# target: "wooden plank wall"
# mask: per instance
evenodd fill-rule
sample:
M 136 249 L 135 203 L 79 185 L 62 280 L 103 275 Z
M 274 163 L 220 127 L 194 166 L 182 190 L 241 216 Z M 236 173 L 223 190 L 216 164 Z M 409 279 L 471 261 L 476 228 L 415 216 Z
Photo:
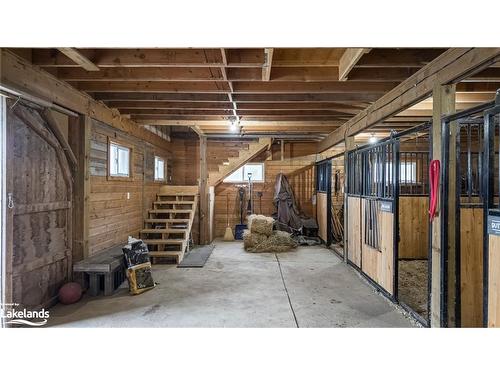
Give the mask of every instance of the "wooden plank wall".
M 347 233 L 347 237 L 348 259 L 354 264 L 359 267 L 361 267 L 361 243 L 362 239 L 361 214 L 361 198 L 355 197 L 347 197 L 347 207 L 348 211 L 346 213 L 348 218 Z
M 488 283 L 488 327 L 500 327 L 500 236 L 489 235 L 489 254 Z
M 119 131 L 93 119 L 91 129 L 90 164 L 89 247 L 89 256 L 115 245 L 126 242 L 128 236 L 138 236 L 148 209 L 152 207 L 152 203 L 162 184 L 154 181 L 154 155 L 164 157 L 168 165 L 172 163 L 171 150 L 163 150 L 135 137 Z M 128 179 L 111 179 L 107 177 L 108 159 L 108 145 L 109 139 L 132 148 L 132 177 Z M 127 200 L 127 193 L 131 195 Z M 170 179 L 169 174 L 166 179 Z
M 393 235 L 394 231 L 393 218 L 393 213 L 383 212 L 379 210 L 377 214 L 379 234 L 379 249 L 375 249 L 365 244 L 362 237 L 361 242 L 362 270 L 376 282 L 391 294 L 394 292 L 394 284 L 393 280 L 394 272 L 394 252 Z M 366 199 L 362 199 L 361 222 L 361 234 L 364 234 L 364 218 Z
M 254 183 L 254 193 L 261 192 L 263 193 L 261 204 L 256 196 L 254 197 L 255 201 L 255 212 L 270 216 L 276 211 L 273 201 L 276 177 L 280 172 L 286 174 L 294 191 L 295 197 L 300 208 L 305 214 L 311 217 L 316 217 L 315 207 L 312 203 L 312 197 L 315 192 L 315 182 L 314 178 L 315 170 L 315 155 L 307 157 L 301 157 L 282 160 L 265 160 L 265 183 Z M 233 184 L 222 183 L 215 187 L 215 237 L 223 237 L 228 218 L 229 218 L 229 224 L 233 229 L 236 224 L 240 222 L 240 212 L 238 192 L 237 187 Z M 229 201 L 229 210 L 226 214 L 226 197 Z M 265 156 L 252 160 L 257 161 L 262 159 Z
M 186 139 L 172 138 L 171 144 L 172 166 L 172 178 L 171 183 L 174 185 L 198 185 L 199 173 L 199 139 Z
M 461 291 L 461 327 L 482 327 L 483 321 L 483 217 L 483 208 L 461 208 L 460 211 L 460 260 L 461 273 L 460 277 Z
M 327 240 L 327 209 L 328 211 L 327 202 L 327 193 L 319 192 L 317 194 L 317 221 L 319 229 L 318 234 L 321 239 L 326 242 Z
M 281 160 L 281 146 L 280 142 L 284 142 L 284 149 L 283 158 L 287 159 L 306 156 L 315 154 L 316 152 L 317 142 L 302 142 L 292 141 L 280 140 L 274 143 L 271 148 L 272 156 L 273 160 Z
M 427 259 L 429 250 L 428 246 L 429 242 L 429 225 L 428 212 L 429 198 L 426 196 L 400 196 L 399 203 L 399 228 L 400 232 L 399 253 L 398 255 L 399 259 Z

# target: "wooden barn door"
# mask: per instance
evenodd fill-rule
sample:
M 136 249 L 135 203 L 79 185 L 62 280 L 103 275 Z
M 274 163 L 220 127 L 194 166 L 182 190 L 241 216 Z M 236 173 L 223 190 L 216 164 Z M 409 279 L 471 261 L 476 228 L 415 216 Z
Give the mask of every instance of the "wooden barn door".
M 6 287 L 6 302 L 15 303 L 27 308 L 36 308 L 47 307 L 55 303 L 59 287 L 70 278 L 71 272 L 72 176 L 64 152 L 57 139 L 49 129 L 39 112 L 21 103 L 7 100 L 7 193 L 9 204 L 7 212 Z

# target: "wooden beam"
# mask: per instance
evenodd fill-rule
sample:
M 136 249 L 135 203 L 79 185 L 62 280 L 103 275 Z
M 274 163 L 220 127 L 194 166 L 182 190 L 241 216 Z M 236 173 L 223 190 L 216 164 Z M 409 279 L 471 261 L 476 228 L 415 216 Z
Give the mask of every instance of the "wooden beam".
M 61 81 L 39 68 L 32 65 L 26 61 L 7 51 L 1 50 L 2 68 L 0 75 L 1 84 L 12 89 L 19 89 L 48 102 L 53 103 L 98 120 L 127 133 L 133 135 L 161 148 L 168 149 L 169 143 L 160 137 L 140 127 L 134 122 L 120 115 L 102 103 L 97 101 L 66 83 Z
M 187 120 L 181 119 L 177 120 L 159 119 L 137 119 L 135 123 L 139 124 L 161 126 L 192 126 L 196 125 L 201 126 L 228 126 L 228 120 Z M 320 126 L 334 127 L 342 125 L 343 121 L 321 121 L 267 121 L 264 126 L 273 127 L 282 127 L 280 128 L 297 127 Z M 264 124 L 260 121 L 256 121 L 240 120 L 240 126 L 263 126 Z
M 96 72 L 94 71 L 99 71 L 99 67 L 96 65 L 88 58 L 84 55 L 79 52 L 76 48 L 59 48 L 59 51 L 69 58 L 78 65 L 87 71 Z
M 205 135 L 204 131 L 199 127 L 201 126 L 195 125 L 190 127 L 192 128 L 191 129 L 197 133 L 199 137 L 200 136 L 201 137 Z
M 364 54 L 368 53 L 371 49 L 361 48 L 347 48 L 346 50 L 340 59 L 339 64 L 339 81 L 346 81 L 349 73 L 354 67 Z
M 57 68 L 57 77 L 62 80 L 69 81 L 220 81 L 224 79 L 222 74 L 219 68 L 209 67 L 171 67 L 137 67 L 133 68 L 127 67 L 102 68 L 98 71 L 84 71 L 79 68 L 71 68 L 65 67 Z
M 401 67 L 414 68 L 421 68 L 426 65 L 446 51 L 446 49 L 438 49 L 430 48 L 426 49 L 418 48 L 374 48 L 369 54 L 365 54 L 355 66 L 362 68 L 397 68 Z
M 233 98 L 233 94 L 234 90 L 233 85 L 231 81 L 228 77 L 227 70 L 228 61 L 228 57 L 227 52 L 225 48 L 221 48 L 221 53 L 223 64 L 222 68 L 221 66 L 221 71 L 225 80 L 227 81 L 229 87 L 228 98 L 232 106 L 232 112 L 237 122 L 239 118 L 237 111 L 237 105 Z
M 323 82 L 279 82 L 271 81 L 269 82 L 234 82 L 233 84 L 235 93 L 344 93 L 384 93 L 391 90 L 398 85 L 396 82 Z
M 349 165 L 347 156 L 347 152 L 353 150 L 355 147 L 355 142 L 354 137 L 350 136 L 345 138 L 344 145 L 345 143 L 344 164 L 344 210 L 347 210 L 348 204 L 347 205 L 348 199 L 348 194 L 347 196 L 348 188 L 348 184 L 349 182 L 347 176 L 349 176 Z M 348 215 L 344 215 L 344 234 L 343 238 L 344 252 L 344 262 L 348 262 L 348 239 L 347 237 L 348 233 L 347 229 L 349 220 Z
M 395 115 L 401 111 L 428 97 L 431 93 L 435 84 L 446 84 L 456 82 L 493 63 L 496 57 L 500 55 L 500 48 L 454 48 L 447 51 L 379 99 L 369 107 L 345 123 L 341 128 L 330 134 L 318 145 L 318 152 L 321 152 L 343 141 L 346 134 L 354 135 L 382 121 Z
M 89 236 L 89 221 L 90 213 L 89 209 L 90 199 L 90 150 L 91 128 L 91 119 L 87 116 L 79 116 L 79 118 L 70 118 L 68 132 L 68 141 L 77 159 L 77 167 L 74 179 L 73 216 L 73 261 L 75 262 L 87 258 L 89 254 L 88 238 Z
M 77 81 L 72 84 L 79 90 L 87 92 L 136 92 L 153 93 L 157 92 L 162 93 L 227 93 L 231 90 L 226 82 L 194 81 L 170 82 L 144 81 L 88 81 Z
M 344 122 L 348 120 L 349 116 L 314 116 L 314 119 L 309 116 L 288 116 L 284 115 L 278 116 L 253 116 L 251 115 L 241 118 L 247 121 L 266 122 L 291 122 L 302 121 L 303 123 L 310 124 L 317 121 L 328 122 L 332 121 L 335 122 Z M 200 115 L 196 116 L 180 115 L 130 115 L 132 120 L 135 122 L 139 122 L 143 120 L 150 122 L 154 120 L 167 121 L 175 121 L 180 120 L 190 122 L 191 124 L 198 121 L 222 121 L 227 123 L 233 119 L 227 116 L 213 115 Z
M 265 48 L 264 51 L 265 61 L 262 70 L 262 81 L 269 81 L 271 76 L 271 74 L 273 55 L 274 49 L 272 48 Z
M 227 102 L 228 98 L 226 94 L 212 94 L 214 93 L 206 94 L 200 93 L 196 94 L 192 93 L 153 93 L 131 92 L 121 92 L 117 93 L 98 93 L 94 94 L 95 99 L 109 103 L 116 101 L 121 101 L 125 100 L 134 101 L 153 101 L 190 102 Z
M 151 49 L 79 49 L 79 52 L 91 60 L 99 67 L 166 67 L 171 66 L 194 67 L 218 67 L 222 63 L 219 49 L 192 49 L 188 48 L 174 49 L 161 49 L 153 48 Z M 45 67 L 74 67 L 78 65 L 70 58 L 56 50 L 50 49 L 34 49 L 32 55 L 32 61 L 34 65 Z
M 265 102 L 259 103 L 249 103 L 243 102 L 238 105 L 238 108 L 244 110 L 266 110 L 270 111 L 277 110 L 302 110 L 306 109 L 315 110 L 335 110 L 346 113 L 356 114 L 367 106 L 358 106 L 332 102 L 299 102 L 295 103 L 279 102 L 269 103 Z M 230 102 L 178 102 L 156 101 L 113 101 L 109 103 L 113 108 L 122 109 L 192 109 L 215 110 L 231 110 L 233 107 Z M 432 103 L 430 103 L 430 108 L 421 108 L 431 110 Z
M 209 212 L 208 179 L 207 149 L 207 137 L 204 135 L 200 136 L 199 157 L 199 183 L 200 205 L 199 216 L 200 214 L 200 244 L 203 245 L 207 244 L 209 240 L 209 223 L 210 217 Z
M 83 91 L 92 92 L 134 92 L 138 91 L 148 93 L 232 93 L 260 93 L 264 94 L 277 93 L 340 93 L 344 94 L 349 93 L 378 93 L 382 94 L 388 92 L 397 86 L 397 82 L 321 82 L 233 82 L 232 84 L 233 92 L 227 82 L 193 81 L 171 82 L 129 81 L 124 82 L 122 81 L 112 82 L 106 81 L 79 81 L 73 83 L 76 88 Z
M 443 206 L 441 200 L 441 194 L 438 194 L 438 210 L 437 215 L 432 222 L 431 228 L 432 244 L 432 257 L 431 290 L 430 323 L 432 327 L 441 327 L 441 313 L 442 295 L 441 288 L 442 284 L 441 259 L 443 252 L 441 248 L 441 210 Z M 433 110 L 432 134 L 433 148 L 433 159 L 441 161 L 442 151 L 442 131 L 441 122 L 442 116 L 453 113 L 455 109 L 455 87 L 452 85 L 441 86 L 437 82 L 433 89 L 433 101 L 434 105 Z M 439 192 L 441 192 L 442 184 L 447 182 L 440 181 Z M 449 165 L 440 167 L 449 168 Z
M 232 103 L 228 102 L 184 102 L 154 101 L 141 101 L 125 100 L 123 101 L 114 101 L 110 102 L 111 106 L 120 110 L 123 109 L 193 109 L 216 110 L 230 110 L 233 108 Z
M 350 117 L 352 113 L 348 113 L 336 110 L 284 110 L 241 110 L 238 111 L 239 116 L 279 117 L 279 116 L 298 117 L 308 116 L 313 117 L 319 116 L 328 117 Z M 133 108 L 120 110 L 120 114 L 140 115 L 169 115 L 188 116 L 225 116 L 229 117 L 233 116 L 232 110 L 223 110 L 212 109 L 208 110 L 202 109 L 140 109 Z

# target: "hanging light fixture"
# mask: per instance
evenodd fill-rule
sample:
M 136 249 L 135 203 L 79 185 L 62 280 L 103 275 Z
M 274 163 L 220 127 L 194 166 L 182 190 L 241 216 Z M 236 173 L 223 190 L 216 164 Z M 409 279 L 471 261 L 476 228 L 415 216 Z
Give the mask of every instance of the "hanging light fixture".
M 378 139 L 375 135 L 375 133 L 371 133 L 371 137 L 369 139 L 369 143 L 372 144 L 376 143 L 378 140 Z
M 237 132 L 238 130 L 239 121 L 237 118 L 230 121 L 230 127 L 229 127 L 231 132 Z

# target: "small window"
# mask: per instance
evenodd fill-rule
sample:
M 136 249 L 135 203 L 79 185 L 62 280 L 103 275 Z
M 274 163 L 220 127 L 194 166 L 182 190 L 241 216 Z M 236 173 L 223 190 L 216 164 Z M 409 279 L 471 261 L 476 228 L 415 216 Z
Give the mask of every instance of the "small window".
M 248 182 L 249 174 L 251 174 L 251 182 L 264 182 L 264 163 L 248 163 L 238 169 L 223 180 L 223 182 L 230 183 L 241 183 Z
M 114 143 L 110 143 L 109 152 L 109 175 L 113 177 L 130 177 L 130 148 L 125 147 Z
M 163 158 L 156 156 L 155 157 L 155 162 L 154 177 L 155 181 L 164 181 L 165 179 L 165 162 Z

